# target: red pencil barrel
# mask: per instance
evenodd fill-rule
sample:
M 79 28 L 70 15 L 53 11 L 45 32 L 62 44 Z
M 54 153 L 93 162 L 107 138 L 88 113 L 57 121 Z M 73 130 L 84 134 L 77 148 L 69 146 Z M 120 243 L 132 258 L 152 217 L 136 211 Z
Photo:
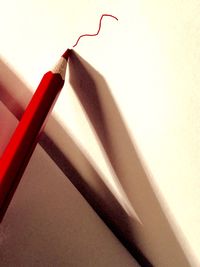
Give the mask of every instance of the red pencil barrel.
M 52 109 L 61 89 L 63 86 L 64 82 L 59 74 L 55 74 L 51 72 L 47 72 L 43 77 L 37 89 L 25 111 L 15 131 L 0 160 L 0 221 L 1 221 L 5 213 L 25 169 L 37 143 L 38 137 L 45 124 L 48 115 Z

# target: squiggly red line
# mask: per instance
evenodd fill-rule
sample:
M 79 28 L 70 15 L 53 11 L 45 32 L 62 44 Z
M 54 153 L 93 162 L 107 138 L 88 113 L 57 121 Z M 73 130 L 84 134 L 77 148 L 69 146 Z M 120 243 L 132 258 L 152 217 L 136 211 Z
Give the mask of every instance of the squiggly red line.
M 101 23 L 104 16 L 108 16 L 113 18 L 117 20 L 118 20 L 118 18 L 112 15 L 108 14 L 103 14 L 100 19 L 99 23 L 99 27 L 97 33 L 93 34 L 86 34 L 80 35 L 76 42 L 73 46 L 74 48 L 76 46 L 81 38 L 85 36 L 97 36 L 99 34 L 101 27 Z

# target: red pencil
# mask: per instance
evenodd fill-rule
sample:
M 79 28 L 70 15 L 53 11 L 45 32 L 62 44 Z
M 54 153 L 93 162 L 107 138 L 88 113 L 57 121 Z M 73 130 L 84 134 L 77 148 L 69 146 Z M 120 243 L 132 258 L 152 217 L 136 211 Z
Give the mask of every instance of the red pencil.
M 68 49 L 62 56 L 53 70 L 46 73 L 43 77 L 38 87 L 24 113 L 0 160 L 0 222 L 1 222 L 22 176 L 37 143 L 39 134 L 44 127 L 46 120 L 52 109 L 61 89 L 63 88 L 68 58 L 70 50 Z

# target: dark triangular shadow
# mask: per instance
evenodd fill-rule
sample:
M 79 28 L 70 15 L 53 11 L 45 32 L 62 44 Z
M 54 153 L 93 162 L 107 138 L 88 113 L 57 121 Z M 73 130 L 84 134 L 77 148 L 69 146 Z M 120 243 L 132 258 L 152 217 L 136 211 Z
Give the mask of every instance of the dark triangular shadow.
M 107 187 L 98 173 L 82 152 L 78 147 L 68 132 L 51 116 L 48 121 L 48 125 L 40 137 L 39 143 L 66 176 L 83 196 L 110 229 L 139 263 L 142 266 L 152 266 L 137 247 L 134 242 L 132 231 L 129 220 L 130 218 L 111 192 Z M 19 121 L 26 106 L 31 97 L 31 93 L 29 89 L 1 59 L 0 62 L 0 99 L 4 104 L 13 114 Z M 55 139 L 59 139 L 59 143 L 56 143 Z
M 190 266 L 189 262 L 168 221 L 162 209 L 139 157 L 136 149 L 131 139 L 115 102 L 110 92 L 110 90 L 103 76 L 97 71 L 87 62 L 72 50 L 70 60 L 70 83 L 73 88 L 89 119 L 95 130 L 98 137 L 101 142 L 114 171 L 119 180 L 131 203 L 143 225 L 133 222 L 131 231 L 132 237 L 136 242 L 140 248 L 155 266 L 186 266 Z

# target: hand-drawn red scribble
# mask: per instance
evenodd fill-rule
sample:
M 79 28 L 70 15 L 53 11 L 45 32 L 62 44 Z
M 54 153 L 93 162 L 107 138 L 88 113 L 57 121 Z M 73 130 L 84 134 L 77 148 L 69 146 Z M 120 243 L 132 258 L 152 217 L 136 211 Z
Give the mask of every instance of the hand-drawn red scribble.
M 113 18 L 117 20 L 118 20 L 118 18 L 112 15 L 108 14 L 103 14 L 100 19 L 99 23 L 99 27 L 97 33 L 93 34 L 86 34 L 80 35 L 76 42 L 73 46 L 74 48 L 76 46 L 81 38 L 85 36 L 97 36 L 99 34 L 101 27 L 101 23 L 104 16 L 108 16 Z

